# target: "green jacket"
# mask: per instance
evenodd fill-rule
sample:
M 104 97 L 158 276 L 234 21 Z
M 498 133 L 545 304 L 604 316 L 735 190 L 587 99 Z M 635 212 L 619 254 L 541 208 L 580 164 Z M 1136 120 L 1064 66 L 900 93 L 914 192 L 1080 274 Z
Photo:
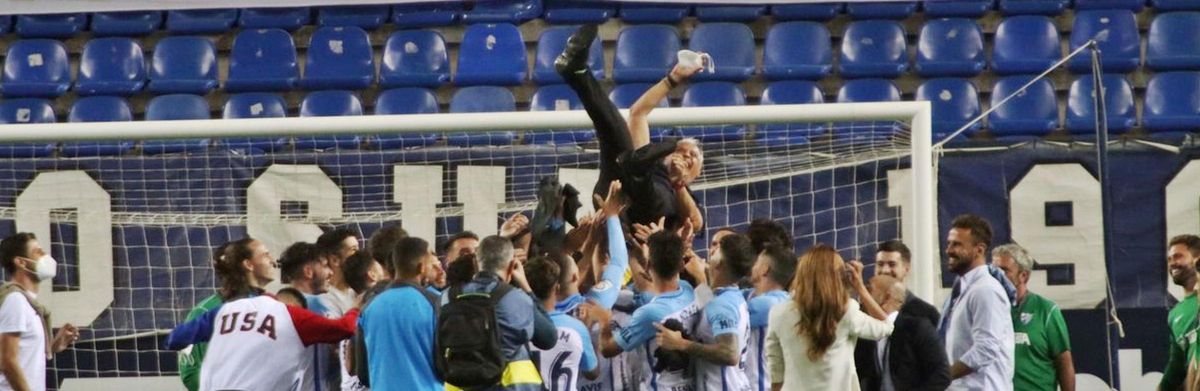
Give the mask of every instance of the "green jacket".
M 178 359 L 178 368 L 181 379 L 186 388 L 190 391 L 197 391 L 199 388 L 200 370 L 207 348 L 207 343 L 197 343 L 186 349 L 179 352 Z M 185 321 L 190 321 L 221 305 L 223 300 L 218 294 L 214 294 L 201 302 L 189 312 Z

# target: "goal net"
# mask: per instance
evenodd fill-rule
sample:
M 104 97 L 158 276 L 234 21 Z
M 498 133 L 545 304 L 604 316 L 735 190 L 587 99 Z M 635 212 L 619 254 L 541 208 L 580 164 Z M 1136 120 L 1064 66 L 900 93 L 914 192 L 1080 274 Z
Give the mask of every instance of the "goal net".
M 0 139 L 0 235 L 32 231 L 60 262 L 58 275 L 38 296 L 53 312 L 56 327 L 68 322 L 82 327 L 81 341 L 52 360 L 50 384 L 70 390 L 80 379 L 126 385 L 149 378 L 175 385 L 176 353 L 164 349 L 164 335 L 217 286 L 211 260 L 214 247 L 249 235 L 263 241 L 275 256 L 294 241 L 314 241 L 324 227 L 349 227 L 366 237 L 382 226 L 401 223 L 410 234 L 438 241 L 465 228 L 483 235 L 494 233 L 505 216 L 533 209 L 538 180 L 555 174 L 588 195 L 596 180 L 598 155 L 587 115 L 581 111 L 74 124 L 8 125 Z M 913 291 L 931 300 L 937 285 L 933 195 L 928 102 L 682 108 L 658 109 L 650 118 L 656 137 L 699 136 L 705 155 L 704 174 L 691 186 L 707 222 L 695 241 L 702 255 L 711 233 L 722 226 L 743 230 L 754 219 L 776 220 L 792 231 L 798 251 L 820 242 L 836 246 L 847 259 L 873 259 L 877 243 L 902 237 L 914 249 L 914 264 Z M 341 144 L 343 148 L 307 149 Z M 582 214 L 592 207 L 586 197 Z

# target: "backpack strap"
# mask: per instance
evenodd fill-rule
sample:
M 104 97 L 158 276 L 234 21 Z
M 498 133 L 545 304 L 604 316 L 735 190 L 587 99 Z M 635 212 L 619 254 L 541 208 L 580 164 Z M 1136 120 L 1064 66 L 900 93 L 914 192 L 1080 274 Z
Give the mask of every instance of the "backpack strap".
M 53 352 L 51 345 L 53 337 L 51 323 L 50 312 L 30 295 L 20 286 L 13 282 L 7 282 L 0 286 L 0 306 L 9 294 L 17 293 L 24 296 L 37 315 L 41 318 L 45 340 L 45 349 L 47 358 L 53 357 Z
M 492 291 L 489 295 L 492 303 L 493 307 L 498 307 L 501 300 L 514 288 L 509 284 L 503 281 L 498 281 L 497 285 Z

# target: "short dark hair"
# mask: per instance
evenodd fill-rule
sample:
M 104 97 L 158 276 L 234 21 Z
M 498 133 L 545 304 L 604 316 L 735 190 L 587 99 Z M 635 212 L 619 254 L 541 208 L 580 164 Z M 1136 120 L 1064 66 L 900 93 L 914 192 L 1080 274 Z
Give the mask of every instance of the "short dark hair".
M 767 275 L 769 278 L 782 286 L 786 289 L 790 287 L 798 264 L 798 257 L 789 247 L 785 246 L 772 245 L 767 247 L 761 254 L 770 260 L 770 269 Z
M 25 232 L 21 232 L 9 236 L 0 241 L 0 256 L 4 271 L 10 276 L 16 272 L 16 264 L 15 259 L 18 257 L 26 257 L 27 246 L 30 241 L 38 239 L 33 233 Z
M 424 258 L 429 252 L 429 247 L 428 242 L 420 238 L 411 236 L 402 239 L 397 243 L 393 251 L 393 256 L 392 261 L 393 267 L 399 277 L 410 277 L 421 273 L 421 263 Z
M 952 228 L 959 229 L 966 229 L 970 231 L 974 244 L 983 243 L 985 247 L 989 247 L 992 239 L 992 229 L 990 225 L 986 220 L 979 216 L 970 214 L 963 214 L 954 218 L 951 224 Z
M 890 240 L 879 243 L 877 247 L 877 252 L 896 252 L 900 253 L 902 261 L 907 264 L 911 264 L 911 252 L 907 245 L 905 245 L 901 240 Z
M 719 241 L 721 256 L 721 265 L 733 273 L 739 280 L 747 276 L 750 272 L 756 259 L 757 253 L 752 246 L 750 239 L 745 235 L 735 233 L 724 237 Z
M 562 269 L 557 261 L 550 256 L 537 256 L 528 260 L 525 266 L 526 277 L 533 294 L 540 300 L 545 300 L 551 297 L 554 293 L 554 285 L 561 282 L 560 277 L 562 273 Z
M 452 245 L 459 240 L 466 239 L 473 239 L 479 242 L 480 237 L 472 231 L 462 231 L 451 236 L 444 241 L 440 247 L 441 254 L 446 254 L 449 250 Z
M 338 252 L 340 250 L 341 242 L 350 237 L 358 237 L 357 233 L 351 229 L 342 227 L 343 228 L 335 228 L 325 232 L 319 236 L 315 244 L 325 252 L 330 254 Z
M 660 278 L 671 278 L 678 275 L 683 266 L 683 259 L 684 255 L 683 246 L 683 240 L 672 232 L 666 231 L 660 231 L 653 234 L 646 240 L 650 251 L 650 265 L 653 272 Z
M 293 287 L 283 287 L 276 293 L 276 297 L 290 296 L 294 299 L 300 303 L 300 307 L 307 309 L 307 300 L 302 292 L 297 289 Z
M 350 288 L 356 292 L 361 293 L 368 289 L 367 282 L 368 274 L 372 266 L 377 261 L 366 252 L 357 252 L 345 260 L 341 266 L 343 278 Z
M 1179 244 L 1182 244 L 1186 246 L 1193 257 L 1200 256 L 1200 236 L 1189 234 L 1183 234 L 1172 237 L 1168 243 L 1168 247 L 1172 247 Z
M 279 260 L 281 275 L 281 282 L 286 283 L 290 283 L 292 279 L 298 277 L 306 265 L 320 262 L 325 253 L 318 248 L 315 244 L 304 242 L 296 242 L 284 250 Z
M 391 265 L 392 253 L 397 242 L 402 239 L 408 236 L 407 232 L 402 228 L 400 224 L 396 224 L 384 227 L 375 231 L 368 240 L 368 250 L 373 258 L 386 268 L 394 275 L 395 271 Z
M 456 259 L 448 264 L 446 268 L 446 274 L 447 286 L 451 286 L 463 284 L 470 282 L 479 271 L 479 266 L 476 254 L 470 253 L 466 253 L 461 255 Z
M 759 253 L 770 244 L 792 247 L 793 243 L 789 230 L 780 223 L 769 219 L 762 218 L 753 220 L 750 224 L 746 234 L 749 238 L 756 253 Z

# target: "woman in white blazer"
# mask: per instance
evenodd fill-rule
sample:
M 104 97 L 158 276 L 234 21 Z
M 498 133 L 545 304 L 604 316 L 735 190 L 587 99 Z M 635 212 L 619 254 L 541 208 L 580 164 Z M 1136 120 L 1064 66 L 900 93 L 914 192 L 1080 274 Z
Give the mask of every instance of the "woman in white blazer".
M 769 370 L 774 390 L 860 390 L 853 355 L 857 338 L 877 340 L 890 336 L 893 326 L 889 323 L 875 319 L 860 311 L 858 302 L 849 297 L 847 284 L 843 278 L 845 268 L 844 261 L 831 246 L 818 244 L 802 255 L 791 288 L 792 300 L 778 304 L 770 312 L 766 342 Z

